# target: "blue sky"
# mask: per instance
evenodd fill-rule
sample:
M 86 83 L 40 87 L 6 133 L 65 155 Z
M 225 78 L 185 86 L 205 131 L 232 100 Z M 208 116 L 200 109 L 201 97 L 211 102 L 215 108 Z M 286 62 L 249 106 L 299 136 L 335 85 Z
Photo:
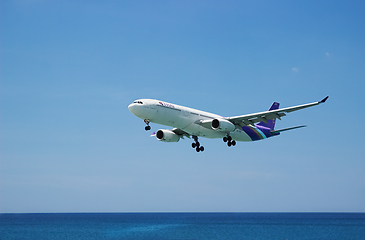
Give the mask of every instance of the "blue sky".
M 1 69 L 0 134 L 1 138 L 0 185 L 0 212 L 103 212 L 218 211 L 242 212 L 293 211 L 365 211 L 365 152 L 363 138 L 365 71 L 365 4 L 360 1 L 80 1 L 15 0 L 1 2 Z M 145 132 L 143 121 L 129 112 L 127 106 L 137 98 L 154 98 L 227 116 L 238 115 L 267 110 L 274 100 L 286 107 L 317 101 L 328 95 L 329 99 L 325 104 L 290 114 L 277 123 L 277 129 L 305 124 L 309 127 L 283 133 L 278 137 L 251 143 L 240 142 L 233 148 L 229 148 L 219 139 L 200 139 L 206 150 L 198 154 L 191 147 L 192 140 L 182 140 L 178 143 L 162 143 L 149 136 L 151 132 Z M 153 131 L 167 127 L 152 124 Z

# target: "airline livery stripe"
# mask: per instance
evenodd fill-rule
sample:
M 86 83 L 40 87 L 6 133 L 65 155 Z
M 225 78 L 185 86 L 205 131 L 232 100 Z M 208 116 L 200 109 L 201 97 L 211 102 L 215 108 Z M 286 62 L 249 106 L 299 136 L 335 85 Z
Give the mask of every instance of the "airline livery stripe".
M 248 134 L 252 141 L 259 140 L 267 138 L 263 132 L 257 128 L 255 127 L 245 126 L 241 128 L 243 129 L 242 130 L 247 134 Z
M 258 128 L 254 128 L 262 137 L 262 139 L 266 139 L 267 138 L 265 134 L 259 129 Z

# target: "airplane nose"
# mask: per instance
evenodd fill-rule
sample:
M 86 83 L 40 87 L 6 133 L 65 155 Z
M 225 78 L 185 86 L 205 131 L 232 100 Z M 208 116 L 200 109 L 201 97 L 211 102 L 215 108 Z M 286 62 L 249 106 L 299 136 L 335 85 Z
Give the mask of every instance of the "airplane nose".
M 136 105 L 138 104 L 133 103 L 129 105 L 128 108 L 134 115 L 139 116 L 141 111 L 140 106 Z
M 133 103 L 128 106 L 129 111 L 131 112 L 138 117 L 143 118 L 145 114 L 145 110 L 144 106 L 139 103 Z
M 133 103 L 129 105 L 128 108 L 133 114 L 133 111 L 135 108 Z

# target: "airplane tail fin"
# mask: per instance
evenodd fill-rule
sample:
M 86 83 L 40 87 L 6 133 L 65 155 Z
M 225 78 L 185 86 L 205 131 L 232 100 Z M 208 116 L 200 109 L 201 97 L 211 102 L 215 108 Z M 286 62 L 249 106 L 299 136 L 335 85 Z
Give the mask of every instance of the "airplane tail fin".
M 268 128 L 272 130 L 274 130 L 275 125 L 276 121 L 276 119 L 269 119 L 271 120 L 262 121 L 255 125 L 257 125 L 262 126 Z M 276 102 L 274 102 L 271 106 L 269 110 L 269 111 L 279 109 L 280 103 Z

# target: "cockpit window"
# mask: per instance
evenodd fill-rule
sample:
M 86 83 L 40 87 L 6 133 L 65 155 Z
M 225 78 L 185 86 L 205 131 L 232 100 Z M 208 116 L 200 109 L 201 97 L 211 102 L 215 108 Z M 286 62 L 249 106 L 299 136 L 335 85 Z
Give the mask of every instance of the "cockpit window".
M 135 101 L 132 103 L 143 104 L 143 102 L 141 101 Z

